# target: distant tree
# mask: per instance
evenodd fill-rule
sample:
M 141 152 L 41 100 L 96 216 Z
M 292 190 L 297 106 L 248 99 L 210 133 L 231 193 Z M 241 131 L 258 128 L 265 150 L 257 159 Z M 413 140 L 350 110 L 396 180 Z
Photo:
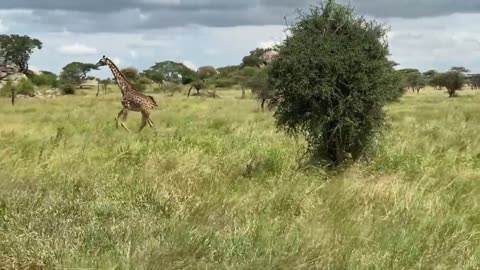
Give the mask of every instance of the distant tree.
M 431 78 L 437 74 L 438 74 L 438 71 L 434 70 L 429 70 L 425 72 L 424 71 L 423 76 L 425 76 L 427 78 Z
M 443 86 L 444 87 L 448 90 L 449 97 L 455 97 L 456 95 L 456 91 L 460 90 L 463 88 L 465 81 L 465 75 L 461 72 L 453 70 L 448 72 L 439 74 L 437 78 L 439 85 Z
M 429 81 L 429 85 L 433 87 L 436 90 L 441 90 L 443 86 L 442 85 L 442 81 L 441 83 L 442 77 L 442 73 L 438 73 L 433 76 L 432 77 Z
M 425 88 L 426 84 L 426 81 L 423 76 L 420 72 L 412 72 L 407 74 L 406 75 L 406 80 L 408 87 L 409 87 L 415 92 L 416 90 L 417 94 L 418 94 L 421 89 Z
M 171 61 L 165 61 L 163 62 L 157 63 L 151 67 L 150 66 L 149 71 L 154 72 L 158 72 L 162 74 L 164 81 L 169 82 L 174 82 L 179 83 L 182 81 L 182 77 L 191 75 L 197 73 L 184 65 L 184 64 Z
M 10 62 L 14 64 L 18 67 L 20 72 L 25 73 L 28 71 L 28 63 L 32 54 L 35 49 L 42 49 L 42 42 L 39 40 L 28 36 L 12 35 L 0 35 L 0 58 L 5 62 Z
M 160 88 L 161 88 L 165 80 L 164 74 L 161 71 L 157 70 L 148 69 L 143 72 L 144 76 L 150 79 L 154 82 L 157 83 Z
M 393 78 L 395 74 L 391 63 L 388 59 L 389 52 L 386 35 L 387 31 L 382 25 L 355 15 L 349 6 L 338 4 L 333 0 L 329 0 L 317 6 L 312 6 L 309 13 L 301 12 L 297 23 L 289 29 L 291 34 L 279 48 L 279 56 L 273 63 L 269 74 L 271 86 L 274 90 L 274 96 L 269 106 L 276 106 L 275 117 L 277 125 L 291 135 L 304 135 L 308 144 L 309 153 L 334 165 L 342 164 L 349 154 L 355 159 L 359 158 L 371 143 L 384 122 L 384 115 L 383 107 L 387 101 L 387 95 L 394 91 L 398 91 L 398 86 Z
M 469 70 L 464 67 L 458 66 L 454 67 L 453 67 L 449 70 L 452 71 L 456 71 L 461 73 L 465 73 L 470 72 Z
M 417 69 L 411 68 L 404 68 L 406 69 L 402 69 L 398 70 L 399 72 L 404 74 L 415 73 L 419 73 L 421 72 Z
M 128 80 L 132 83 L 134 83 L 139 77 L 139 73 L 137 69 L 133 67 L 128 67 L 120 70 L 120 71 L 127 79 Z
M 16 93 L 17 94 L 32 96 L 34 96 L 34 85 L 29 79 L 25 79 L 25 78 L 19 81 L 15 87 Z
M 217 71 L 218 71 L 220 75 L 228 75 L 232 74 L 237 71 L 239 70 L 240 66 L 233 65 L 231 66 L 227 66 L 218 68 Z
M 65 92 L 71 93 L 71 86 L 80 85 L 87 77 L 87 73 L 93 70 L 99 69 L 94 64 L 75 62 L 71 62 L 73 63 L 68 64 L 63 68 L 59 78 L 61 85 L 68 85 L 68 87 L 64 87 L 67 91 Z
M 73 62 L 68 64 L 62 69 L 62 71 L 59 77 L 61 84 L 79 85 L 81 82 L 87 78 L 87 73 L 91 71 L 92 70 L 98 70 L 98 69 L 95 64 L 77 62 Z
M 217 70 L 212 66 L 205 66 L 198 68 L 197 73 L 197 74 L 200 79 L 205 81 L 205 80 L 214 76 L 217 74 Z
M 99 96 L 100 90 L 100 86 L 103 90 L 104 94 L 106 94 L 109 85 L 112 84 L 112 80 L 109 78 L 105 79 L 98 79 L 98 85 L 97 92 L 96 96 Z
M 146 77 L 139 77 L 134 81 L 134 85 L 137 90 L 141 92 L 147 91 L 146 90 L 148 85 L 152 83 L 152 80 Z
M 38 86 L 46 86 L 57 87 L 57 75 L 53 73 L 49 72 L 42 72 L 42 73 L 38 75 L 34 74 L 30 76 L 32 83 Z
M 245 85 L 246 87 L 250 88 L 260 101 L 261 103 L 261 107 L 262 113 L 264 110 L 265 102 L 273 97 L 273 89 L 268 79 L 268 68 L 266 69 L 259 69 L 255 71 L 255 73 L 246 80 Z
M 241 68 L 248 66 L 255 67 L 260 67 L 265 64 L 263 59 L 262 58 L 263 55 L 267 52 L 273 50 L 270 48 L 266 48 L 268 49 L 262 48 L 257 48 L 254 50 L 250 51 L 250 54 L 246 56 L 242 59 L 242 63 Z
M 472 76 L 471 74 L 470 82 L 473 89 L 480 89 L 480 74 L 473 74 Z
M 188 92 L 187 96 L 190 96 L 191 90 L 194 89 L 197 91 L 197 95 L 200 94 L 200 90 L 205 89 L 206 85 L 204 81 L 199 79 L 194 79 L 194 80 L 190 82 L 190 86 L 191 86 Z

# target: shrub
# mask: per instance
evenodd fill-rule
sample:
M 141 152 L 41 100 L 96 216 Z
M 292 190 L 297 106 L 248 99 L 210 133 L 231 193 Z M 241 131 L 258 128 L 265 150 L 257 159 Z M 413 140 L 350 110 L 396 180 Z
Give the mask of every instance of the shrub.
M 236 85 L 237 83 L 237 81 L 233 78 L 219 78 L 213 81 L 212 82 L 215 88 L 230 88 Z
M 8 81 L 0 90 L 0 96 L 11 96 L 12 91 L 14 88 L 13 84 L 11 83 L 13 82 Z
M 60 88 L 61 88 L 61 89 L 65 95 L 74 95 L 75 93 L 75 86 L 73 84 L 67 83 L 63 83 L 65 84 L 62 84 Z
M 275 90 L 271 105 L 277 105 L 275 115 L 277 126 L 293 136 L 301 134 L 305 136 L 311 156 L 326 161 L 330 164 L 338 165 L 344 162 L 349 154 L 355 159 L 360 157 L 373 140 L 378 130 L 382 127 L 384 119 L 383 105 L 387 102 L 387 95 L 399 87 L 393 79 L 393 66 L 387 58 L 389 54 L 386 36 L 387 30 L 380 24 L 355 15 L 351 7 L 338 4 L 331 0 L 317 6 L 312 6 L 309 13 L 300 13 L 300 20 L 290 28 L 291 34 L 280 47 L 279 57 L 273 63 L 269 74 L 272 85 Z
M 31 76 L 31 80 L 34 85 L 39 86 L 49 85 L 49 78 L 46 76 L 42 74 L 40 75 L 35 75 L 35 74 Z
M 145 77 L 140 77 L 135 81 L 134 85 L 138 91 L 142 92 L 146 91 L 148 85 L 152 83 L 152 80 L 149 79 Z
M 27 95 L 33 95 L 34 93 L 34 84 L 28 79 L 23 79 L 19 81 L 15 87 L 16 89 L 16 94 Z

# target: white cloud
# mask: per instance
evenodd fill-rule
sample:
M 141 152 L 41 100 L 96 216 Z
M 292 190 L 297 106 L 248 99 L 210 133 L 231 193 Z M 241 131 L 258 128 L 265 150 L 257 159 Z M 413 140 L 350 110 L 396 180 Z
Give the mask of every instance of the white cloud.
M 138 54 L 136 50 L 130 50 L 129 53 L 132 59 L 133 58 L 137 58 L 138 56 Z
M 97 50 L 96 48 L 87 46 L 83 44 L 77 43 L 76 43 L 72 45 L 64 45 L 59 48 L 59 50 L 62 54 L 72 56 L 84 56 L 93 55 L 97 54 Z
M 198 66 L 197 66 L 192 62 L 188 60 L 185 60 L 184 62 L 183 60 L 183 64 L 187 67 L 195 71 L 198 69 Z
M 0 33 L 3 33 L 9 30 L 9 28 L 0 17 Z

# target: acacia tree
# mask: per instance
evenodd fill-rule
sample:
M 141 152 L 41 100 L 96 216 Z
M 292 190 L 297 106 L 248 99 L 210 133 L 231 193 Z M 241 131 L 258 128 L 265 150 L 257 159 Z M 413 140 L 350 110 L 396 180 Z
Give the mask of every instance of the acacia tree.
M 480 87 L 480 74 L 473 74 L 470 79 L 471 87 L 474 89 L 479 89 Z
M 164 74 L 161 72 L 157 70 L 153 70 L 149 69 L 148 70 L 144 70 L 143 75 L 148 78 L 154 82 L 157 83 L 160 88 L 161 88 L 165 80 Z
M 414 93 L 416 90 L 417 94 L 418 94 L 421 89 L 425 88 L 426 84 L 426 82 L 424 78 L 420 72 L 414 72 L 406 74 L 406 78 L 407 84 L 412 90 Z
M 195 71 L 192 70 L 185 66 L 184 64 L 171 61 L 165 61 L 163 62 L 157 63 L 148 69 L 148 72 L 157 72 L 161 74 L 163 78 L 164 81 L 177 83 L 181 82 L 183 77 L 195 74 Z
M 93 70 L 98 70 L 98 67 L 94 64 L 88 63 L 74 62 L 73 62 L 68 64 L 63 68 L 61 73 L 60 74 L 60 81 L 62 85 L 77 85 L 87 78 L 87 73 Z
M 299 21 L 289 28 L 291 34 L 279 47 L 279 54 L 269 73 L 271 86 L 275 89 L 273 98 L 269 105 L 276 106 L 275 116 L 277 126 L 294 136 L 301 134 L 305 137 L 308 144 L 308 151 L 313 157 L 322 159 L 333 165 L 342 164 L 350 153 L 353 159 L 359 158 L 371 143 L 377 132 L 382 126 L 384 121 L 383 107 L 391 93 L 398 90 L 398 82 L 395 78 L 392 64 L 388 59 L 389 52 L 386 35 L 387 29 L 373 21 L 369 21 L 363 17 L 356 16 L 350 6 L 338 4 L 333 0 L 329 0 L 316 6 L 312 6 L 308 13 L 299 12 Z
M 137 69 L 133 67 L 127 67 L 120 70 L 120 71 L 125 77 L 128 80 L 133 83 L 139 78 L 139 73 Z
M 197 74 L 199 77 L 201 79 L 205 81 L 205 80 L 214 76 L 217 74 L 217 70 L 212 66 L 205 66 L 198 68 L 197 73 Z
M 462 73 L 466 73 L 471 71 L 466 68 L 461 66 L 455 66 L 450 69 L 452 71 L 456 71 Z
M 463 87 L 465 83 L 465 75 L 457 70 L 452 70 L 445 73 L 442 73 L 438 75 L 437 79 L 439 84 L 447 89 L 450 98 L 451 97 L 456 97 L 456 91 L 461 90 Z
M 35 49 L 42 49 L 42 42 L 37 39 L 31 38 L 25 35 L 24 36 L 16 35 L 0 35 L 0 57 L 6 63 L 10 62 L 14 64 L 18 67 L 20 72 L 25 73 L 28 71 L 28 62 L 30 59 L 30 57 Z

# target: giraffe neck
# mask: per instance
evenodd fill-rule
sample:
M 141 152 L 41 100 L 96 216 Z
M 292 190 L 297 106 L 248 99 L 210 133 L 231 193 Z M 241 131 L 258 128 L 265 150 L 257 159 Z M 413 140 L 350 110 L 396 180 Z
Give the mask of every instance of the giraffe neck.
M 133 86 L 123 75 L 115 64 L 109 59 L 107 63 L 110 68 L 112 73 L 115 78 L 118 85 L 123 96 L 127 93 L 130 92 L 136 91 Z

